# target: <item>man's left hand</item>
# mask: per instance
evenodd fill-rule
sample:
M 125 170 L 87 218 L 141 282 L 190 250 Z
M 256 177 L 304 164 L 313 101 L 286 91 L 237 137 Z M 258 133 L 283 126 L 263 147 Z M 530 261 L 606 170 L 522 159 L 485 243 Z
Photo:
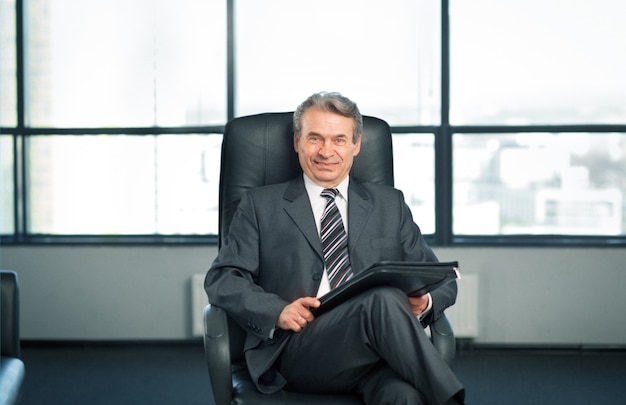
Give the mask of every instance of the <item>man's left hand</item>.
M 417 316 L 423 315 L 421 314 L 428 309 L 430 297 L 429 294 L 427 294 L 417 297 L 408 297 L 412 308 L 413 313 Z

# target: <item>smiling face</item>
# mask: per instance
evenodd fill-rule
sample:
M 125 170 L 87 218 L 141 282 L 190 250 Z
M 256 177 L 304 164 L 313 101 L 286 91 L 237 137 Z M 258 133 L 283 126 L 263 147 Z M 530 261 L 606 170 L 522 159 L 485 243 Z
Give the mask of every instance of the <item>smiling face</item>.
M 317 184 L 326 188 L 334 188 L 348 176 L 355 156 L 359 154 L 361 143 L 361 136 L 354 143 L 354 120 L 336 113 L 322 110 L 316 107 L 311 107 L 302 114 L 302 130 L 299 137 L 297 133 L 294 138 L 294 146 L 299 158 L 299 162 L 305 174 Z

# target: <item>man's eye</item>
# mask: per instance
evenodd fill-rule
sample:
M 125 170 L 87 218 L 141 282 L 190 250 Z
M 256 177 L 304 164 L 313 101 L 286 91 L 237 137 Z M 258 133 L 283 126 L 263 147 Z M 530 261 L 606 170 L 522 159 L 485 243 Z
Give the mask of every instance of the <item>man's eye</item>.
M 336 142 L 336 144 L 340 145 L 344 145 L 346 143 L 346 139 L 344 138 L 337 138 L 335 142 Z

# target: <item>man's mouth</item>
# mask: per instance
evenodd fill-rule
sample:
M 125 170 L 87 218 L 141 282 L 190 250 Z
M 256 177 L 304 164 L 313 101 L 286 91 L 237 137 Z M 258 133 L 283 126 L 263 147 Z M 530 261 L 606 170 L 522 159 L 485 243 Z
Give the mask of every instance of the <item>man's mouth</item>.
M 324 162 L 316 161 L 316 166 L 317 166 L 322 169 L 331 169 L 335 167 L 336 163 L 330 162 Z

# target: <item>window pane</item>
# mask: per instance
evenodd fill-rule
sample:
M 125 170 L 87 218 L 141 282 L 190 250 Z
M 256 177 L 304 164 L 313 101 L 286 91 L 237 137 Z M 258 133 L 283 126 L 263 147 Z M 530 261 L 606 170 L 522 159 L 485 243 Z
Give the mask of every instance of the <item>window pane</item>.
M 15 1 L 8 0 L 0 0 L 0 126 L 14 126 L 17 124 L 16 83 L 16 48 Z
M 1 203 L 0 210 L 0 234 L 10 234 L 14 232 L 14 184 L 13 179 L 14 171 L 13 148 L 13 137 L 4 134 L 0 138 L 0 199 Z
M 626 171 L 626 133 L 579 133 L 535 134 L 484 135 L 470 135 L 462 134 L 454 136 L 454 234 L 548 234 L 571 235 L 622 235 L 626 234 L 624 194 L 626 187 L 623 176 Z
M 223 123 L 226 119 L 226 59 L 225 0 L 182 0 L 174 2 L 163 0 L 82 0 L 51 0 L 46 2 L 29 1 L 27 11 L 28 20 L 26 73 L 27 83 L 27 111 L 28 123 L 33 126 L 68 127 L 175 126 Z
M 218 196 L 222 135 L 184 135 L 158 136 L 157 141 L 157 193 L 156 197 L 157 207 L 157 233 L 164 234 L 218 234 Z
M 450 4 L 451 34 L 451 123 L 456 124 L 544 124 L 623 123 L 626 116 L 626 54 L 624 50 L 626 3 L 622 0 L 572 0 L 567 2 L 558 0 L 503 1 L 497 0 L 452 0 Z
M 218 230 L 217 221 L 217 191 L 221 135 L 175 135 L 141 136 L 110 135 L 86 136 L 36 136 L 29 140 L 29 231 L 33 233 L 62 234 L 216 234 Z
M 267 111 L 291 111 L 310 94 L 320 91 L 338 91 L 357 102 L 364 114 L 378 116 L 388 121 L 391 125 L 436 124 L 440 118 L 440 6 L 438 2 L 423 0 L 390 0 L 382 2 L 371 0 L 323 0 L 312 2 L 285 0 L 237 0 L 236 5 L 236 39 L 237 83 L 236 114 L 243 115 Z
M 403 191 L 407 203 L 411 209 L 414 221 L 418 224 L 423 234 L 433 234 L 435 230 L 435 201 L 434 172 L 435 168 L 434 159 L 434 136 L 430 134 L 393 134 L 395 187 Z

